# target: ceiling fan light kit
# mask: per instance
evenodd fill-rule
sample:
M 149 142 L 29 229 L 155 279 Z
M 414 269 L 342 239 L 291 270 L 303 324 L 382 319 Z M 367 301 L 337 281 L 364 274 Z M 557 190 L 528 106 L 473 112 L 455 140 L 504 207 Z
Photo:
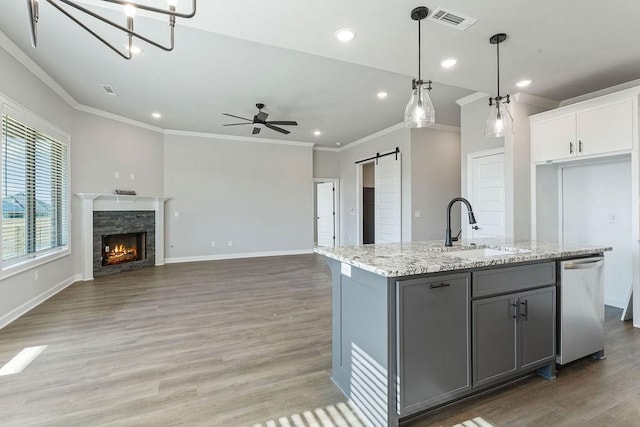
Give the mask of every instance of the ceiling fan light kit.
M 405 109 L 404 122 L 405 126 L 411 128 L 418 128 L 429 127 L 435 123 L 435 110 L 429 94 L 432 88 L 432 80 L 424 81 L 421 78 L 421 21 L 429 15 L 429 8 L 422 6 L 413 9 L 411 13 L 411 19 L 418 22 L 418 79 L 413 79 L 410 99 Z
M 266 104 L 261 103 L 257 103 L 258 113 L 251 119 L 227 113 L 222 113 L 223 115 L 247 121 L 246 123 L 237 123 L 223 124 L 223 126 L 233 126 L 254 124 L 252 135 L 259 134 L 263 126 L 286 135 L 291 132 L 278 126 L 297 126 L 297 121 L 267 121 L 268 113 L 262 111 Z
M 513 132 L 513 119 L 509 110 L 506 104 L 510 104 L 510 95 L 500 96 L 500 66 L 499 45 L 507 39 L 506 33 L 498 33 L 489 38 L 490 44 L 495 44 L 497 53 L 497 96 L 489 99 L 490 112 L 485 127 L 485 137 L 502 137 Z
M 104 17 L 97 13 L 78 4 L 76 0 L 44 0 L 55 8 L 79 26 L 92 35 L 116 53 L 125 59 L 130 60 L 133 54 L 133 39 L 136 38 L 163 50 L 170 51 L 174 49 L 174 37 L 176 17 L 189 19 L 196 15 L 196 0 L 192 0 L 192 7 L 190 12 L 182 13 L 176 11 L 177 0 L 167 0 L 168 8 L 163 9 L 123 0 L 99 0 L 106 3 L 117 4 L 123 6 L 126 22 L 126 27 Z M 168 45 L 164 45 L 134 31 L 134 19 L 137 9 L 168 16 L 170 29 L 170 41 Z M 66 9 L 60 5 L 64 4 L 90 17 L 105 23 L 126 34 L 128 41 L 124 53 L 97 33 Z M 38 37 L 37 26 L 39 19 L 39 0 L 26 0 L 30 17 L 30 29 L 32 46 L 37 48 Z

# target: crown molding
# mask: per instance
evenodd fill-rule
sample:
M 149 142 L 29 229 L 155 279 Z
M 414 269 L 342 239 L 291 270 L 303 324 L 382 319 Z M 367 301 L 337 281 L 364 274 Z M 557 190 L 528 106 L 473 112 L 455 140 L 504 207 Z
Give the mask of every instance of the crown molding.
M 242 136 L 219 134 L 201 132 L 174 130 L 168 129 L 164 131 L 165 135 L 182 136 L 197 137 L 202 138 L 223 140 L 227 140 L 247 142 L 272 144 L 285 145 L 304 147 L 313 147 L 315 143 L 296 141 L 290 141 Z
M 403 122 L 397 124 L 374 133 L 357 140 L 346 145 L 345 145 L 337 150 L 341 152 L 355 147 L 377 138 L 405 128 Z
M 640 86 L 640 79 L 636 79 L 631 81 L 607 88 L 585 94 L 564 100 L 559 103 L 559 106 L 565 106 L 574 104 L 585 101 L 602 96 L 633 88 Z
M 424 129 L 432 129 L 446 131 L 456 133 L 461 133 L 461 128 L 458 126 L 454 126 L 435 123 L 436 124 Z
M 519 92 L 512 95 L 513 98 L 516 102 L 531 105 L 549 109 L 553 109 L 557 108 L 560 104 L 560 102 L 555 100 L 525 93 Z
M 482 92 L 476 92 L 474 93 L 469 95 L 462 98 L 458 99 L 454 102 L 460 106 L 463 106 L 481 99 L 490 97 L 490 94 Z
M 336 148 L 319 146 L 318 147 L 317 145 L 313 147 L 314 152 L 315 151 L 336 152 L 340 152 L 341 149 L 340 148 Z
M 127 124 L 141 128 L 159 133 L 165 133 L 164 129 L 141 122 L 111 113 L 98 109 L 81 104 L 78 104 L 75 108 L 76 110 L 81 111 L 98 116 Z
M 22 65 L 37 78 L 41 81 L 73 108 L 77 108 L 78 102 L 60 85 L 45 71 L 0 30 L 0 46 L 11 56 Z

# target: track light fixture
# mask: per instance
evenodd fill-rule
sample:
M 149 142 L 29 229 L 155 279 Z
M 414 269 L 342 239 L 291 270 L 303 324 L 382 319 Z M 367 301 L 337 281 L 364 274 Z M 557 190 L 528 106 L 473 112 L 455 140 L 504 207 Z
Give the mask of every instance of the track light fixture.
M 421 32 L 420 21 L 427 17 L 429 13 L 429 8 L 422 6 L 413 9 L 410 16 L 413 20 L 418 22 L 418 79 L 413 79 L 411 96 L 405 110 L 404 123 L 406 127 L 415 128 L 419 128 L 431 126 L 435 123 L 435 110 L 429 95 L 431 88 L 432 81 L 423 81 L 421 78 Z
M 493 35 L 489 40 L 491 44 L 496 44 L 497 54 L 497 96 L 489 99 L 490 112 L 489 117 L 486 123 L 485 134 L 488 137 L 501 137 L 513 132 L 513 119 L 506 105 L 510 103 L 510 95 L 500 96 L 500 66 L 499 45 L 507 39 L 507 35 L 503 33 Z
M 122 5 L 126 20 L 126 26 L 121 25 L 102 16 L 97 13 L 82 6 L 75 0 L 44 0 L 51 5 L 123 58 L 129 60 L 133 54 L 133 37 L 166 51 L 171 51 L 174 47 L 174 34 L 176 17 L 191 19 L 196 14 L 196 0 L 192 0 L 192 10 L 187 13 L 180 13 L 176 11 L 178 0 L 167 0 L 168 8 L 162 9 L 129 1 L 117 0 L 99 0 L 103 2 Z M 170 45 L 163 45 L 134 31 L 134 20 L 137 9 L 168 16 L 170 29 Z M 93 30 L 61 6 L 61 3 L 69 6 L 93 18 L 103 22 L 121 31 L 127 35 L 128 42 L 124 53 Z M 27 0 L 30 19 L 31 40 L 33 47 L 37 47 L 37 26 L 39 19 L 39 0 Z

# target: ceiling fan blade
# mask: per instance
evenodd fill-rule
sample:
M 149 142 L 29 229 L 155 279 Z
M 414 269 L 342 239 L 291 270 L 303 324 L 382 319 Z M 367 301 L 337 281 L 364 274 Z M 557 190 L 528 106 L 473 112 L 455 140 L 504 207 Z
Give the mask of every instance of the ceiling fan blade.
M 284 134 L 289 134 L 290 132 L 290 131 L 280 128 L 269 123 L 265 123 L 265 126 L 268 128 Z
M 298 125 L 296 121 L 270 121 L 267 123 L 274 125 L 294 125 L 294 126 Z
M 254 121 L 253 120 L 239 116 L 230 114 L 228 113 L 222 113 L 222 114 L 227 116 L 236 118 L 246 120 L 250 122 Z
M 252 133 L 254 135 L 258 134 L 259 132 L 260 134 L 261 128 L 259 127 L 254 127 Z
M 267 119 L 268 115 L 267 113 L 260 111 L 255 117 L 256 121 L 263 122 Z
M 250 122 L 248 123 L 237 123 L 227 124 L 223 124 L 223 126 L 230 126 L 245 125 L 249 125 L 254 124 Z

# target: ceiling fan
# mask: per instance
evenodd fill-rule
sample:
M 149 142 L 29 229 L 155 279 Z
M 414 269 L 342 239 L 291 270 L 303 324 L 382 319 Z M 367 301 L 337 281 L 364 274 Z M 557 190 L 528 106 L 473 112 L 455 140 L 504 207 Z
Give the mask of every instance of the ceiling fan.
M 263 112 L 262 110 L 266 105 L 262 103 L 257 103 L 258 113 L 253 118 L 253 120 L 247 118 L 225 113 L 221 113 L 224 115 L 248 121 L 245 123 L 239 123 L 223 124 L 223 126 L 232 126 L 252 124 L 254 125 L 252 133 L 254 135 L 260 133 L 262 126 L 264 126 L 275 131 L 285 134 L 289 134 L 291 132 L 275 125 L 290 125 L 297 126 L 297 121 L 267 121 L 268 113 Z

